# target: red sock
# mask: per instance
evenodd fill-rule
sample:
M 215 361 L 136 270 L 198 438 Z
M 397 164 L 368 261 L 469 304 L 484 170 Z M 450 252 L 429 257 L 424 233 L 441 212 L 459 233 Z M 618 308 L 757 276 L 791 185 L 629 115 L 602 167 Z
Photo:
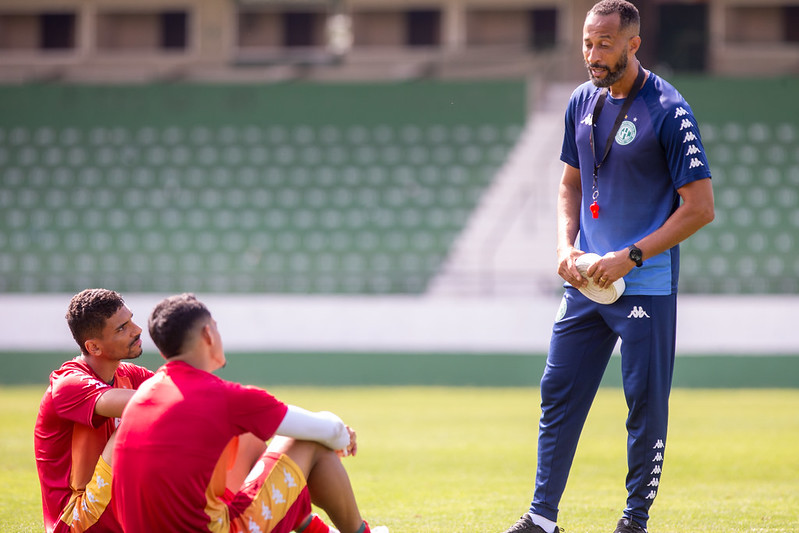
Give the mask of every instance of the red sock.
M 296 531 L 299 533 L 325 533 L 338 532 L 337 530 L 333 529 L 329 526 L 316 514 L 312 514 L 310 519 L 305 526 L 301 525 Z M 357 533 L 371 533 L 370 527 L 366 521 L 363 522 Z
M 300 529 L 297 530 L 301 533 L 330 533 L 331 531 L 330 527 L 317 515 L 313 514 L 311 518 L 309 523 Z

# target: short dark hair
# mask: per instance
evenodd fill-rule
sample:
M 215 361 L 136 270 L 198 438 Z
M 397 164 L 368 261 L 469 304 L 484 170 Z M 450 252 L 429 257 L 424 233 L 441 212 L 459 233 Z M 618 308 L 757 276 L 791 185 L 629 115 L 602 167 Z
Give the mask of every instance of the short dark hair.
M 88 339 L 99 337 L 108 319 L 124 306 L 124 300 L 120 294 L 112 290 L 95 288 L 84 290 L 72 297 L 66 315 L 67 322 L 74 338 L 83 353 L 87 354 L 85 343 Z
M 628 1 L 624 0 L 602 0 L 597 3 L 589 10 L 588 14 L 593 14 L 603 16 L 615 14 L 619 14 L 620 18 L 620 31 L 624 31 L 632 26 L 635 30 L 636 35 L 640 32 L 640 15 L 638 10 L 635 5 Z
M 167 359 L 180 354 L 188 334 L 199 321 L 210 318 L 211 314 L 207 307 L 190 292 L 166 298 L 156 305 L 149 318 L 148 325 L 150 336 L 162 355 Z

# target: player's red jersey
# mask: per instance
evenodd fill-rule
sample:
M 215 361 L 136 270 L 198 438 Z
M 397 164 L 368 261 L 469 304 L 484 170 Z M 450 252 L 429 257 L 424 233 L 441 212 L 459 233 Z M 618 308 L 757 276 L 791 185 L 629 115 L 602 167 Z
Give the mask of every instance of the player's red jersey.
M 219 473 L 224 474 L 224 468 L 214 473 L 221 456 L 233 439 L 244 433 L 252 433 L 264 441 L 272 437 L 285 416 L 288 407 L 263 390 L 230 382 L 180 361 L 171 361 L 157 371 L 155 377 L 138 390 L 127 406 L 116 438 L 113 467 L 113 489 L 115 510 L 126 531 L 135 533 L 149 531 L 221 531 L 221 525 L 209 517 L 228 516 L 219 510 L 224 507 L 224 478 L 220 486 Z
M 58 520 L 74 492 L 83 491 L 91 479 L 98 460 L 111 435 L 119 424 L 119 419 L 102 417 L 93 413 L 99 396 L 113 388 L 135 389 L 153 374 L 150 370 L 128 363 L 121 363 L 115 373 L 113 384 L 107 384 L 86 364 L 76 358 L 65 363 L 50 375 L 50 383 L 42 399 L 34 430 L 34 449 L 42 495 L 44 523 L 48 532 L 68 530 L 68 525 Z M 106 531 L 121 531 L 110 510 L 100 517 Z

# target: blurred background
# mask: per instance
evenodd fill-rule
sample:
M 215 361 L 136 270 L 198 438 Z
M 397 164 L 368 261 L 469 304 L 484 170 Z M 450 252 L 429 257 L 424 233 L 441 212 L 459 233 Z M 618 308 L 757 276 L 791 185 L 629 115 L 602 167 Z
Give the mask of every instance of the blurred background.
M 0 383 L 46 383 L 48 372 L 77 352 L 63 318 L 71 294 L 97 285 L 122 292 L 141 326 L 157 300 L 175 292 L 196 292 L 216 314 L 228 351 L 239 355 L 236 378 L 291 383 L 537 384 L 562 289 L 555 271 L 555 205 L 565 105 L 572 90 L 587 79 L 581 55 L 582 22 L 591 0 L 0 0 L 0 359 Z M 697 385 L 799 386 L 799 141 L 799 2 L 795 0 L 636 1 L 642 20 L 641 63 L 678 87 L 694 109 L 712 169 L 717 219 L 683 244 L 677 350 L 685 362 L 676 382 Z M 150 342 L 147 366 L 159 365 Z

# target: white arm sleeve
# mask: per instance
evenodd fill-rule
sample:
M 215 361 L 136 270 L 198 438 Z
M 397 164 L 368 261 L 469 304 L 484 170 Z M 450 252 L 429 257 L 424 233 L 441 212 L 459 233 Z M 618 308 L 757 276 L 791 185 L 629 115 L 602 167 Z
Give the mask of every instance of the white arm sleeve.
M 334 450 L 345 450 L 350 443 L 349 430 L 340 418 L 331 412 L 311 412 L 297 406 L 289 405 L 287 413 L 278 428 L 276 434 L 301 440 L 305 440 L 318 442 Z

